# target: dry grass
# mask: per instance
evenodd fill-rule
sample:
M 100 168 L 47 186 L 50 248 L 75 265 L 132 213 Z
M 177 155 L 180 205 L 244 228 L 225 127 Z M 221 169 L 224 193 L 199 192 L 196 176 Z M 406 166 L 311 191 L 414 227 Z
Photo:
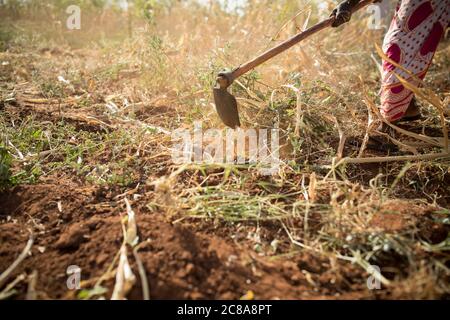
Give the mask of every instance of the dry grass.
M 274 255 L 270 248 L 276 241 L 284 244 L 276 255 L 305 250 L 312 254 L 357 264 L 369 272 L 369 264 L 380 265 L 387 275 L 378 275 L 384 286 L 382 293 L 367 293 L 370 297 L 406 298 L 435 298 L 448 296 L 449 238 L 433 244 L 422 233 L 418 224 L 425 218 L 445 228 L 449 226 L 449 174 L 448 141 L 416 148 L 416 155 L 406 151 L 389 158 L 393 163 L 381 163 L 387 155 L 362 153 L 359 148 L 343 148 L 348 137 L 363 138 L 367 128 L 370 106 L 376 105 L 379 76 L 375 44 L 381 41 L 382 31 L 367 30 L 365 19 L 357 19 L 339 30 L 327 30 L 267 63 L 234 84 L 232 90 L 238 98 L 244 127 L 271 127 L 278 123 L 282 133 L 282 163 L 278 175 L 262 177 L 255 167 L 196 164 L 180 166 L 172 163 L 170 133 L 178 127 L 193 128 L 193 121 L 202 120 L 204 128 L 221 126 L 215 112 L 210 91 L 217 73 L 222 68 L 236 66 L 292 34 L 305 24 L 317 22 L 316 8 L 310 4 L 294 6 L 293 1 L 279 2 L 254 1 L 244 17 L 223 13 L 218 7 L 206 8 L 176 4 L 167 12 L 159 12 L 153 25 L 146 24 L 136 17 L 133 21 L 133 37 L 116 27 L 125 25 L 120 14 L 108 13 L 105 26 L 106 37 L 84 31 L 69 32 L 58 26 L 50 28 L 38 20 L 8 20 L 2 23 L 14 36 L 6 51 L 0 52 L 1 76 L 1 105 L 20 105 L 36 114 L 11 123 L 12 116 L 1 116 L 0 126 L 14 184 L 38 182 L 40 178 L 57 173 L 61 177 L 84 179 L 86 183 L 119 184 L 125 188 L 125 197 L 135 195 L 135 201 L 145 202 L 151 211 L 167 213 L 167 219 L 176 223 L 186 220 L 223 221 L 257 227 L 252 243 L 260 255 Z M 426 85 L 434 91 L 434 96 L 418 94 L 428 120 L 415 125 L 419 132 L 428 128 L 440 130 L 449 124 L 444 114 L 444 98 L 448 99 L 450 82 L 448 76 L 450 46 L 446 40 L 439 48 Z M 372 223 L 374 217 L 393 211 L 408 223 L 395 230 Z M 280 231 L 269 240 L 258 235 L 265 222 L 274 222 Z M 357 156 L 375 156 L 373 167 Z M 401 141 L 405 143 L 418 136 L 404 135 Z M 43 31 L 30 35 L 30 27 Z M 424 134 L 419 137 L 429 143 L 431 139 Z M 79 131 L 80 122 L 88 129 Z M 150 187 L 145 193 L 141 191 L 144 185 Z M 364 278 L 354 281 L 364 285 Z M 429 217 L 422 212 L 434 211 Z M 57 80 L 59 75 L 69 82 Z M 86 31 L 92 27 L 87 20 Z

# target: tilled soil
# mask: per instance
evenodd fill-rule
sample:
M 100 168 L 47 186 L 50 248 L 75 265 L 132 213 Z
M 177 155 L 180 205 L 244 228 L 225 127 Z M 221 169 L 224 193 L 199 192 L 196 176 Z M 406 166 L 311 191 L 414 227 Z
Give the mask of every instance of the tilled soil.
M 140 240 L 144 243 L 138 251 L 148 277 L 151 299 L 237 299 L 252 290 L 256 299 L 299 299 L 372 298 L 377 296 L 360 282 L 355 282 L 351 279 L 364 277 L 364 272 L 353 265 L 315 256 L 305 252 L 280 259 L 259 256 L 243 242 L 239 243 L 226 236 L 227 229 L 221 228 L 220 236 L 215 235 L 212 227 L 205 228 L 188 221 L 172 223 L 161 213 L 150 213 L 147 209 L 136 204 L 135 209 Z M 87 286 L 104 274 L 116 255 L 123 241 L 121 218 L 126 212 L 122 203 L 114 200 L 119 192 L 103 187 L 82 187 L 73 181 L 55 181 L 36 185 L 23 185 L 1 194 L 0 225 L 0 270 L 5 270 L 16 258 L 22 250 L 29 237 L 29 230 L 33 229 L 35 241 L 30 254 L 15 270 L 14 275 L 36 271 L 38 276 L 36 290 L 39 298 L 76 298 L 75 293 L 66 287 L 68 265 L 78 265 L 81 269 L 81 279 Z M 400 230 L 408 223 L 402 215 L 385 215 L 373 222 L 379 227 Z M 127 297 L 131 299 L 143 298 L 139 280 Z M 438 226 L 427 225 L 434 237 L 440 234 L 446 236 L 446 230 L 439 230 Z M 16 298 L 24 298 L 27 290 L 27 283 L 23 282 L 16 288 L 21 292 Z M 102 285 L 108 287 L 110 296 L 114 283 L 113 276 Z M 136 276 L 138 272 L 133 255 L 128 255 Z
M 208 299 L 213 298 L 228 299 L 239 298 L 250 290 L 260 299 L 291 298 L 362 297 L 368 294 L 363 288 L 352 288 L 351 279 L 335 279 L 329 261 L 302 254 L 292 259 L 273 261 L 259 257 L 245 247 L 207 232 L 196 232 L 190 223 L 175 224 L 168 222 L 162 214 L 148 212 L 141 208 L 136 210 L 140 239 L 148 241 L 138 250 L 146 270 L 152 299 Z M 15 271 L 15 275 L 37 271 L 38 277 L 36 289 L 40 298 L 75 298 L 66 287 L 66 268 L 72 264 L 81 267 L 81 281 L 100 277 L 106 270 L 121 246 L 123 237 L 120 220 L 125 208 L 105 198 L 101 187 L 81 187 L 67 181 L 59 181 L 59 183 L 21 186 L 0 195 L 1 208 L 0 216 L 4 223 L 0 224 L 0 269 L 5 270 L 14 260 L 22 250 L 29 237 L 29 229 L 35 229 L 35 240 L 30 256 L 25 259 Z M 128 297 L 137 299 L 142 298 L 139 281 Z M 19 298 L 23 298 L 27 288 L 24 283 L 18 287 L 21 291 Z M 345 270 L 360 275 L 361 271 L 348 265 Z M 113 282 L 110 278 L 107 285 L 112 290 Z M 137 274 L 135 263 L 131 256 L 132 266 Z

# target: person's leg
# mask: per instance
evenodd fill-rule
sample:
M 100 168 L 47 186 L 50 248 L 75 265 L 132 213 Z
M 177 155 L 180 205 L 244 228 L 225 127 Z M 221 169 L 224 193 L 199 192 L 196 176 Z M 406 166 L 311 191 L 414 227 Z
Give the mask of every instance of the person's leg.
M 439 42 L 449 22 L 449 14 L 450 0 L 401 0 L 398 5 L 389 30 L 385 37 L 383 49 L 388 58 L 400 65 L 420 79 L 424 78 L 431 63 Z M 411 103 L 414 96 L 413 92 L 404 87 L 397 78 L 396 74 L 418 87 L 419 82 L 406 72 L 387 61 L 383 61 L 383 68 L 381 94 L 381 114 L 390 122 L 398 121 L 404 117 L 417 116 L 418 110 Z

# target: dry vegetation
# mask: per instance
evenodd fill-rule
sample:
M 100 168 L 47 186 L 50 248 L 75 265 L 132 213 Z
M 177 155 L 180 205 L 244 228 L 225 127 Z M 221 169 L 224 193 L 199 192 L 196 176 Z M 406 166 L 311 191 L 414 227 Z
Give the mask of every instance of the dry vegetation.
M 424 298 L 449 298 L 450 159 L 443 145 L 442 130 L 450 123 L 442 114 L 447 111 L 450 91 L 450 49 L 448 38 L 442 42 L 424 86 L 430 91 L 418 92 L 426 119 L 402 127 L 410 131 L 400 137 L 401 151 L 390 155 L 360 149 L 379 89 L 378 56 L 374 45 L 382 41 L 383 31 L 368 30 L 363 15 L 338 30 L 327 30 L 274 59 L 236 82 L 232 89 L 239 102 L 244 127 L 273 127 L 277 122 L 281 128 L 282 162 L 278 175 L 262 177 L 255 166 L 211 165 L 202 164 L 176 165 L 171 160 L 171 132 L 179 127 L 192 128 L 194 121 L 201 120 L 204 128 L 222 127 L 212 104 L 211 89 L 218 70 L 235 66 L 317 20 L 317 8 L 306 1 L 254 1 L 243 16 L 223 12 L 217 4 L 206 8 L 183 2 L 153 6 L 152 16 L 128 15 L 118 10 L 83 9 L 82 30 L 66 31 L 64 9 L 53 7 L 1 11 L 0 38 L 0 298 L 150 298 L 313 298 Z M 81 266 L 82 290 L 68 291 L 66 284 L 68 265 Z M 380 266 L 381 274 L 373 274 L 382 284 L 381 290 L 369 290 L 366 285 L 372 265 Z M 409 156 L 403 161 L 359 163 L 363 157 Z M 422 154 L 441 154 L 423 161 Z M 129 264 L 135 276 L 125 273 Z

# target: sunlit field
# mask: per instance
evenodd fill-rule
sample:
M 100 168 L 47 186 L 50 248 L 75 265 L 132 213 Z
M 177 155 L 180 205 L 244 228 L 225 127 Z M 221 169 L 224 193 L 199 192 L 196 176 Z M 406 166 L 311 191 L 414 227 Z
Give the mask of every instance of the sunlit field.
M 203 129 L 225 129 L 216 112 L 212 92 L 219 71 L 234 68 L 328 16 L 336 2 L 292 0 L 235 2 L 155 0 L 115 1 L 10 1 L 0 1 L 0 299 L 448 299 L 450 291 L 450 160 L 448 140 L 450 89 L 450 44 L 448 37 L 443 38 L 422 88 L 414 88 L 424 119 L 399 126 L 395 153 L 367 149 L 367 139 L 379 119 L 380 47 L 391 16 L 382 14 L 379 29 L 370 27 L 373 16 L 363 8 L 349 23 L 335 29 L 327 28 L 237 79 L 229 90 L 237 99 L 243 129 L 279 129 L 279 166 L 271 175 L 262 174 L 258 163 L 174 162 L 174 132 L 181 129 L 191 133 L 199 122 Z M 75 4 L 81 9 L 80 29 L 68 29 L 68 6 Z

